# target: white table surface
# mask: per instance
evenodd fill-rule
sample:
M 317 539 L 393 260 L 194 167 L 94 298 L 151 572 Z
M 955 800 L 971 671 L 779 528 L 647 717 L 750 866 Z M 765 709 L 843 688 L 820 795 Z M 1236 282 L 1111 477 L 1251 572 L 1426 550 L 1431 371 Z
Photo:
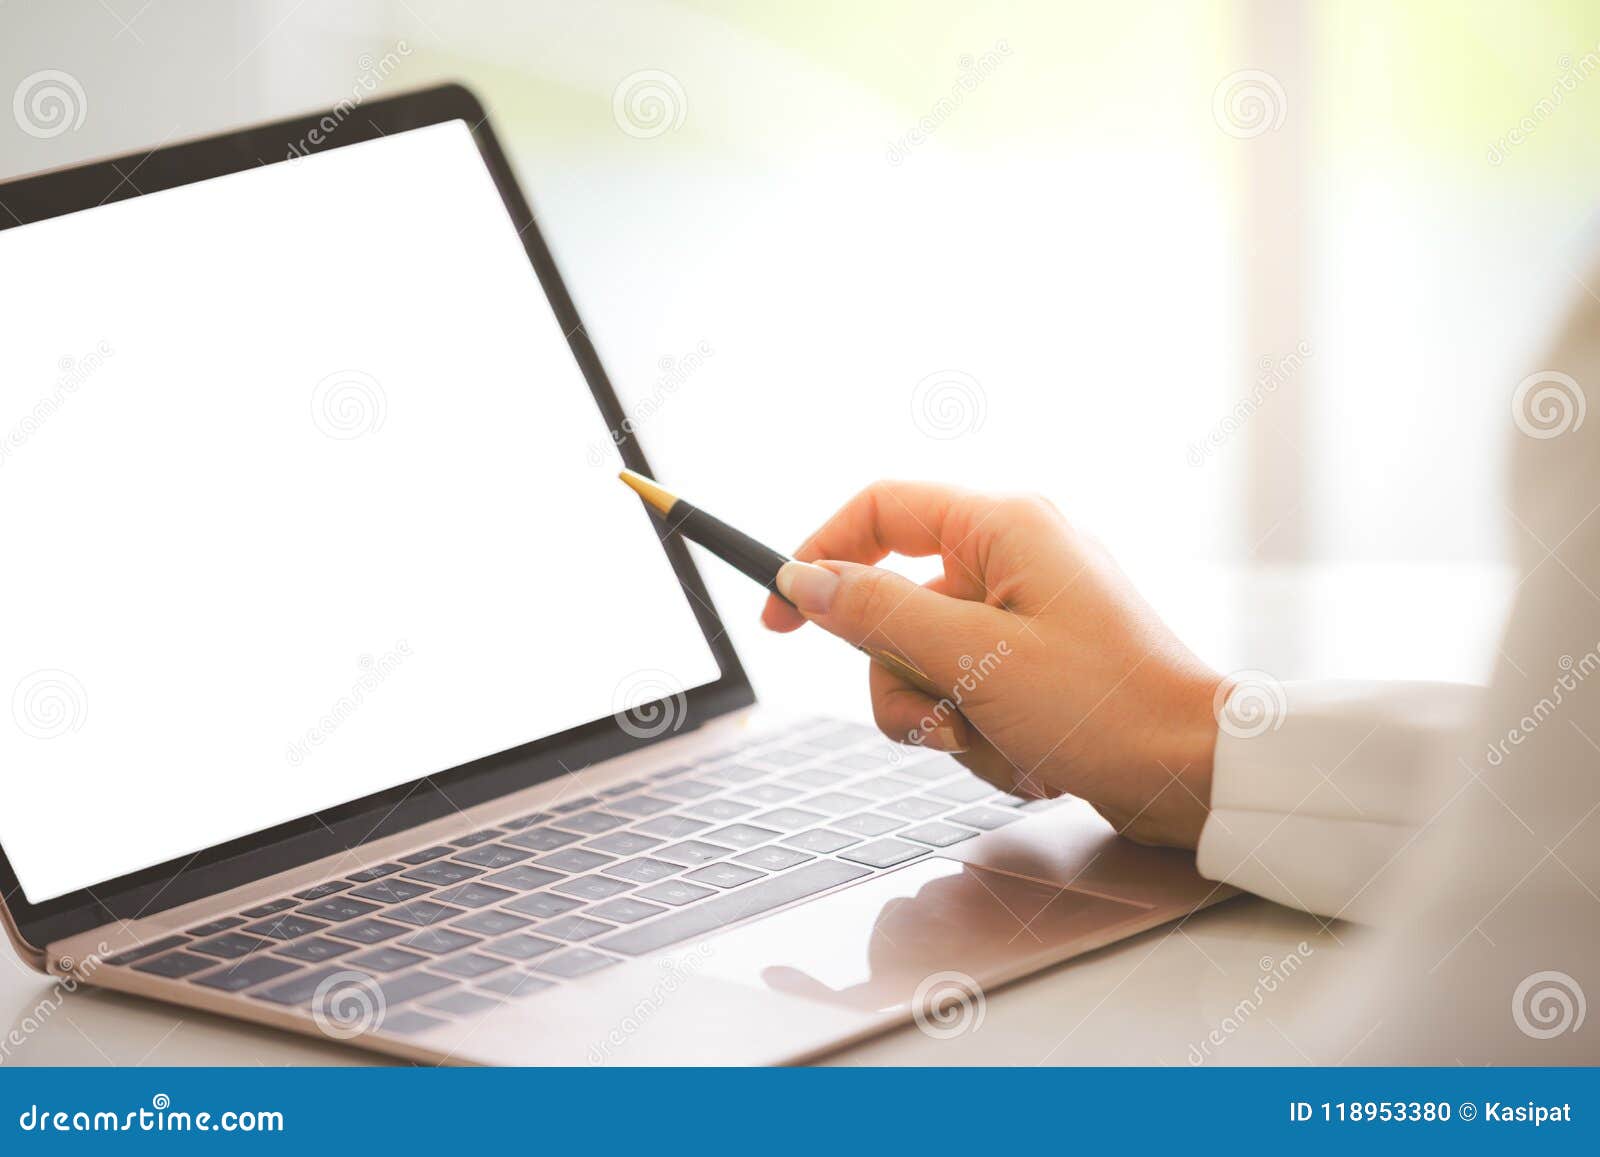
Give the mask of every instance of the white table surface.
M 1293 953 L 1303 956 L 1294 981 L 1276 990 L 1269 1005 L 1209 1049 L 1208 1063 L 1286 1064 L 1360 1062 L 1316 1038 L 1313 1004 L 1363 946 L 1363 931 L 1340 923 L 1327 930 L 1313 917 L 1250 897 L 1241 897 L 985 995 L 981 1022 L 957 1036 L 937 1039 L 909 1026 L 839 1052 L 832 1064 L 1190 1064 L 1206 1038 L 1255 987 L 1263 972 Z M 1203 657 L 1220 669 L 1259 668 L 1283 678 L 1355 676 L 1483 680 L 1497 653 L 1498 624 L 1510 585 L 1505 571 L 1491 568 L 1365 566 L 1235 574 L 1190 571 L 1141 581 L 1155 605 Z M 329 1065 L 383 1063 L 380 1058 L 353 1049 L 87 988 L 66 995 L 9 956 L 0 967 L 0 1026 L 17 1033 L 0 1052 L 0 1065 Z M 859 657 L 824 638 L 770 638 L 748 621 L 757 600 L 741 586 L 713 580 L 732 633 L 764 699 L 861 719 L 865 680 Z

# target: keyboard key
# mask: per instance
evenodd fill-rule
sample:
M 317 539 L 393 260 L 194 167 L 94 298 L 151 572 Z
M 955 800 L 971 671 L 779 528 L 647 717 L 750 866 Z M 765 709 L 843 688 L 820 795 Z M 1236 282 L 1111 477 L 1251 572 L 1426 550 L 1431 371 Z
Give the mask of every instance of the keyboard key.
M 378 987 L 387 1007 L 396 1005 L 453 987 L 457 982 L 453 979 L 422 971 L 415 971 L 390 978 L 381 982 Z M 390 1023 L 390 1018 L 385 1018 L 385 1027 Z
M 295 962 L 270 956 L 253 956 L 196 978 L 193 983 L 229 992 L 238 992 L 300 970 L 302 966 Z
M 616 801 L 609 805 L 615 812 L 637 817 L 641 817 L 655 815 L 674 806 L 672 801 L 649 795 L 640 795 Z
M 289 980 L 249 994 L 255 998 L 283 1005 L 301 1005 L 310 1002 L 322 990 L 323 999 L 331 1004 L 338 999 L 337 993 L 345 990 L 364 987 L 376 988 L 375 981 L 345 967 L 331 966 L 326 968 L 302 972 Z M 325 983 L 329 988 L 321 989 Z
M 396 863 L 383 863 L 348 874 L 347 879 L 354 883 L 365 883 L 401 871 L 403 865 Z
M 538 862 L 541 867 L 547 867 L 570 873 L 586 872 L 613 861 L 616 857 L 577 849 L 565 849 L 540 857 Z
M 512 898 L 516 894 L 509 890 L 490 886 L 481 882 L 473 882 L 436 893 L 433 898 L 441 902 L 459 905 L 470 908 L 480 908 Z
M 886 868 L 906 861 L 927 853 L 926 847 L 891 838 L 878 840 L 841 853 L 841 858 L 879 868 Z
M 424 1002 L 424 1007 L 459 1015 L 471 1015 L 499 1007 L 501 1001 L 466 991 L 456 991 Z
M 374 918 L 341 925 L 330 931 L 330 936 L 362 944 L 373 944 L 400 935 L 406 931 L 405 926 Z
M 714 798 L 687 805 L 683 809 L 682 813 L 712 820 L 725 820 L 740 817 L 756 810 L 756 804 L 743 803 L 727 798 Z
M 239 932 L 229 932 L 227 934 L 191 945 L 191 950 L 222 959 L 234 959 L 271 946 L 271 941 Z
M 523 917 L 497 909 L 486 909 L 474 913 L 455 922 L 452 927 L 466 931 L 489 936 L 500 935 L 528 925 L 530 921 Z
M 702 864 L 729 854 L 733 848 L 706 843 L 698 840 L 689 840 L 660 849 L 655 855 L 661 859 L 685 866 Z
M 830 815 L 838 815 L 856 811 L 871 806 L 872 801 L 868 798 L 841 792 L 830 792 L 812 796 L 802 801 L 805 808 L 826 813 Z
M 436 962 L 432 965 L 436 971 L 467 979 L 483 976 L 509 966 L 506 961 L 476 953 L 468 953 Z
M 860 844 L 861 837 L 846 835 L 842 832 L 830 831 L 826 828 L 815 828 L 810 831 L 791 836 L 780 842 L 805 852 L 835 853 L 841 848 L 847 848 L 852 844 Z
M 928 819 L 949 809 L 951 805 L 948 801 L 938 801 L 920 797 L 908 797 L 881 804 L 878 810 L 883 813 L 895 815 L 910 820 Z
M 633 830 L 668 839 L 680 839 L 712 826 L 709 822 L 679 815 L 661 815 L 635 825 Z
M 895 774 L 915 779 L 923 783 L 930 783 L 949 778 L 959 773 L 965 775 L 969 773 L 951 758 L 943 756 L 930 758 L 926 752 L 919 755 L 908 754 L 906 761 L 895 769 Z
M 477 846 L 499 837 L 505 833 L 495 829 L 484 829 L 451 841 L 456 848 L 469 848 Z
M 885 768 L 898 758 L 900 750 L 885 743 L 876 749 L 859 752 L 849 752 L 833 756 L 829 761 L 832 766 L 858 771 L 880 770 Z
M 812 758 L 810 755 L 779 747 L 762 750 L 751 757 L 752 761 L 764 766 L 782 769 L 804 762 Z
M 437 955 L 447 954 L 481 942 L 479 938 L 448 928 L 430 927 L 415 931 L 398 941 L 398 945 Z
M 106 963 L 113 965 L 127 965 L 160 953 L 180 945 L 188 943 L 188 937 L 180 935 L 171 935 L 126 950 L 107 959 Z
M 901 838 L 913 840 L 936 847 L 946 847 L 978 835 L 974 830 L 939 821 L 935 821 L 909 828 L 900 833 Z
M 540 979 L 521 972 L 512 971 L 498 973 L 476 982 L 477 987 L 503 996 L 518 998 L 528 996 L 540 991 L 556 987 L 552 982 Z
M 492 869 L 502 868 L 528 858 L 532 853 L 527 850 L 499 844 L 492 844 L 471 849 L 457 854 L 459 860 Z
M 305 890 L 295 893 L 296 898 L 303 901 L 315 901 L 351 888 L 351 884 L 342 880 L 325 882 Z
M 426 1015 L 413 1009 L 403 1009 L 391 1015 L 386 1015 L 379 1029 L 385 1032 L 413 1035 L 449 1023 L 438 1018 Z
M 564 815 L 590 807 L 601 802 L 600 798 L 592 795 L 569 800 L 553 806 L 553 811 Z
M 614 896 L 631 889 L 635 885 L 605 876 L 584 876 L 570 879 L 551 888 L 552 892 L 558 893 L 588 901 L 601 900 Z
M 533 965 L 535 969 L 550 974 L 570 979 L 579 977 L 620 962 L 615 958 L 585 949 L 573 949 L 566 952 L 544 958 Z
M 697 800 L 715 794 L 720 790 L 719 786 L 695 780 L 682 780 L 675 783 L 662 785 L 656 789 L 660 794 L 679 800 Z
M 463 913 L 462 909 L 438 903 L 430 899 L 422 899 L 408 902 L 385 910 L 385 917 L 416 926 L 425 926 L 444 921 Z
M 848 779 L 848 774 L 823 768 L 811 768 L 796 772 L 792 772 L 783 778 L 786 783 L 808 788 L 818 788 L 832 786 Z
M 529 865 L 520 865 L 485 877 L 480 882 L 521 891 L 530 891 L 547 885 L 563 878 L 560 874 Z
M 341 896 L 304 907 L 300 910 L 301 914 L 318 919 L 338 922 L 347 921 L 379 910 L 377 905 L 345 896 Z
M 681 765 L 651 773 L 649 778 L 654 781 L 659 781 L 671 779 L 684 775 L 695 769 L 695 765 Z
M 851 786 L 851 791 L 869 795 L 881 800 L 891 799 L 917 790 L 918 785 L 914 781 L 883 775 L 856 781 Z
M 752 767 L 742 764 L 735 763 L 713 768 L 702 773 L 701 778 L 710 781 L 727 784 L 744 784 L 764 777 L 772 773 L 768 769 Z
M 752 822 L 758 825 L 788 831 L 809 827 L 819 823 L 827 822 L 827 818 L 821 813 L 798 808 L 788 807 L 765 812 L 753 818 Z
M 591 811 L 567 816 L 557 821 L 561 828 L 590 835 L 597 835 L 625 825 L 629 822 L 626 818 L 600 811 Z
M 215 966 L 219 963 L 213 958 L 180 951 L 132 965 L 134 970 L 165 978 L 182 978 Z
M 452 861 L 440 861 L 423 866 L 404 873 L 404 878 L 438 886 L 447 886 L 470 879 L 483 873 L 483 868 L 463 864 Z
M 546 892 L 522 896 L 505 904 L 504 908 L 538 918 L 547 918 L 559 915 L 581 906 L 582 901 Z
M 647 786 L 645 780 L 631 780 L 604 789 L 600 794 L 605 797 L 610 798 L 625 795 L 643 788 Z
M 631 923 L 665 911 L 663 907 L 628 897 L 609 900 L 592 906 L 587 913 L 607 920 L 619 923 Z
M 693 937 L 704 935 L 734 922 L 753 917 L 868 875 L 866 868 L 831 860 L 818 860 L 775 876 L 770 876 L 731 893 L 717 895 L 700 903 L 640 925 L 631 926 L 595 941 L 600 946 L 637 957 Z M 654 887 L 659 888 L 681 883 L 674 881 Z
M 517 933 L 502 938 L 485 946 L 485 950 L 513 959 L 522 960 L 532 959 L 563 947 L 559 942 L 528 933 Z
M 296 907 L 295 900 L 287 898 L 283 898 L 243 910 L 241 914 L 245 917 L 253 919 L 270 915 Z
M 1011 810 L 993 807 L 978 807 L 951 814 L 949 820 L 984 830 L 992 830 L 1020 820 L 1022 816 Z
M 328 927 L 325 922 L 311 919 L 297 913 L 285 913 L 246 927 L 245 931 L 278 940 L 293 940 Z
M 392 972 L 424 962 L 427 958 L 419 954 L 390 946 L 386 946 L 349 958 L 350 965 L 377 972 Z
M 546 822 L 554 817 L 551 813 L 538 812 L 519 817 L 502 823 L 501 825 L 504 829 L 519 831 L 535 825 Z
M 540 933 L 570 941 L 580 941 L 613 930 L 615 926 L 578 915 L 567 915 L 548 922 L 540 926 Z
M 874 813 L 861 813 L 857 815 L 831 821 L 834 829 L 868 837 L 877 836 L 904 826 L 907 821 L 903 819 L 879 815 Z
M 741 791 L 738 798 L 769 806 L 785 802 L 803 794 L 798 789 L 783 787 L 773 784 L 761 784 Z
M 402 863 L 409 865 L 417 865 L 449 855 L 454 849 L 447 845 L 436 845 L 405 856 L 399 857 Z
M 708 884 L 725 889 L 735 887 L 763 877 L 764 873 L 751 868 L 729 863 L 710 865 L 685 874 L 684 879 L 703 884 Z
M 223 931 L 242 925 L 245 921 L 236 917 L 225 917 L 195 927 L 187 930 L 188 935 L 198 937 L 211 936 Z M 180 937 L 177 942 L 182 942 Z
M 994 794 L 996 790 L 984 781 L 974 776 L 969 775 L 963 778 L 929 787 L 924 790 L 925 795 L 960 803 L 974 802 Z
M 330 959 L 356 950 L 354 946 L 321 937 L 312 937 L 274 948 L 278 954 L 313 963 Z
M 639 890 L 635 895 L 674 906 L 681 906 L 714 894 L 714 890 L 677 880 L 669 880 Z
M 670 876 L 681 870 L 682 865 L 672 864 L 649 858 L 640 858 L 609 866 L 605 870 L 605 874 L 641 883 L 648 883 Z
M 815 857 L 802 852 L 774 845 L 770 845 L 739 854 L 733 858 L 736 862 L 769 871 L 780 871 L 808 861 Z
M 432 886 L 400 878 L 382 880 L 354 890 L 350 895 L 386 904 L 403 902 L 426 894 L 432 891 Z
M 586 846 L 593 849 L 619 855 L 633 855 L 658 846 L 663 842 L 661 839 L 647 836 L 634 832 L 615 832 L 589 841 Z
M 705 840 L 735 848 L 745 848 L 777 838 L 781 834 L 778 831 L 749 824 L 735 824 L 706 833 Z
M 578 841 L 581 837 L 576 834 L 551 828 L 540 828 L 507 838 L 504 843 L 536 852 L 551 851 Z

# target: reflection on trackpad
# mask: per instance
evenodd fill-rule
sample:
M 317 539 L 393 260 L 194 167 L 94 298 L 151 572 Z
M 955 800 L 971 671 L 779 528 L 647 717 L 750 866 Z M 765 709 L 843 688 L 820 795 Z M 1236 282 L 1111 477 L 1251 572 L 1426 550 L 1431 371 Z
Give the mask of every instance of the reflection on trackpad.
M 933 858 L 713 938 L 703 947 L 700 970 L 731 980 L 822 1001 L 882 1012 L 907 1005 L 930 974 L 945 970 L 997 984 L 1051 962 L 1119 939 L 1119 927 L 1147 916 L 1147 908 L 951 860 Z

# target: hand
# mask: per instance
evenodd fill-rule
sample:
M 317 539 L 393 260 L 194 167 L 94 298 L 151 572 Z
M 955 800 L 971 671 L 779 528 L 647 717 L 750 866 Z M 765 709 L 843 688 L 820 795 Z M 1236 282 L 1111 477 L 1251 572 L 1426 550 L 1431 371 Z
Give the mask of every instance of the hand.
M 1042 499 L 986 496 L 928 483 L 878 482 L 852 499 L 800 548 L 778 576 L 779 588 L 795 607 L 770 597 L 762 621 L 774 631 L 791 631 L 810 621 L 850 642 L 886 650 L 909 661 L 949 695 L 936 701 L 874 662 L 869 672 L 876 723 L 890 738 L 950 752 L 969 769 L 1001 789 L 1039 798 L 1068 793 L 1084 798 L 1126 835 L 1141 842 L 1194 848 L 1209 807 L 1212 754 L 1218 732 L 1212 705 L 1223 682 L 1172 635 L 1099 545 L 1072 527 L 1053 505 Z M 943 575 L 922 586 L 874 565 L 890 553 L 943 558 Z

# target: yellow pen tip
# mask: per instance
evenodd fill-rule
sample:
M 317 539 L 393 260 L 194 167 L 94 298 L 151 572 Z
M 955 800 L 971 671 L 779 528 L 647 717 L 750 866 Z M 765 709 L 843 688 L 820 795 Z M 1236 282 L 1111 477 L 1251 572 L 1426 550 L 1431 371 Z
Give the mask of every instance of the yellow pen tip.
M 677 501 L 677 497 L 650 479 L 631 470 L 625 469 L 618 474 L 620 479 L 643 498 L 647 503 L 663 515 L 667 514 Z

